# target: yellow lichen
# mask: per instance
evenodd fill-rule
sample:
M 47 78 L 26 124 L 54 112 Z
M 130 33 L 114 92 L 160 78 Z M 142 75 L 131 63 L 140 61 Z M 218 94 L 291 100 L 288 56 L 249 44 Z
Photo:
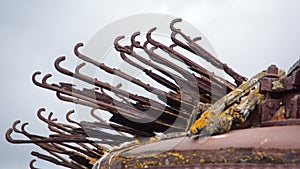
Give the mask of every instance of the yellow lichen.
M 199 162 L 201 163 L 205 163 L 205 161 L 202 157 Z

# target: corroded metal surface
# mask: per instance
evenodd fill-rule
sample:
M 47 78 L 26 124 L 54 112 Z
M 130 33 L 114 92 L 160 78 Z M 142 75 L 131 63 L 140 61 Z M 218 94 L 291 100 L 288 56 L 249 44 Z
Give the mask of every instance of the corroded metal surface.
M 163 140 L 135 147 L 128 150 L 124 149 L 120 152 L 113 152 L 103 160 L 99 168 L 104 168 L 110 166 L 114 168 L 141 168 L 153 166 L 159 168 L 165 166 L 175 166 L 179 168 L 191 167 L 196 166 L 201 167 L 202 165 L 210 167 L 215 165 L 220 167 L 224 165 L 242 166 L 246 166 L 250 163 L 249 167 L 256 164 L 260 167 L 267 167 L 271 164 L 279 164 L 283 167 L 285 163 L 295 167 L 300 167 L 300 141 L 300 133 L 299 135 L 300 125 L 295 126 L 280 126 L 260 128 L 245 129 L 232 131 L 228 133 L 209 137 L 196 139 L 187 137 Z
M 175 166 L 178 168 L 184 168 L 190 166 L 196 166 L 200 167 L 205 166 L 209 164 L 213 164 L 220 167 L 231 166 L 241 166 L 246 165 L 250 163 L 254 168 L 254 164 L 259 165 L 257 166 L 264 164 L 265 166 L 271 164 L 279 164 L 282 166 L 285 164 L 294 165 L 295 167 L 300 164 L 300 150 L 289 150 L 267 149 L 245 148 L 225 148 L 217 151 L 207 150 L 201 150 L 179 151 L 172 151 L 164 152 L 160 154 L 152 156 L 146 156 L 150 154 L 144 154 L 145 157 L 127 156 L 121 156 L 114 158 L 110 166 L 112 168 L 146 168 L 151 167 L 156 168 L 160 168 Z M 103 164 L 98 168 L 109 168 L 108 165 Z
M 265 100 L 259 105 L 259 112 L 258 112 L 261 116 L 262 126 L 285 125 L 300 124 L 300 61 L 297 61 L 291 68 L 286 76 L 282 78 L 275 76 L 278 72 L 278 68 L 274 65 L 270 66 L 268 70 L 269 75 L 265 77 L 260 80 L 260 92 L 266 96 Z
M 287 164 L 203 164 L 201 165 L 186 165 L 178 167 L 179 166 L 173 166 L 159 167 L 162 169 L 178 169 L 176 168 L 183 169 L 281 169 L 285 168 L 292 169 L 299 169 L 299 166 L 295 165 Z M 156 167 L 148 167 L 151 169 L 158 168 Z

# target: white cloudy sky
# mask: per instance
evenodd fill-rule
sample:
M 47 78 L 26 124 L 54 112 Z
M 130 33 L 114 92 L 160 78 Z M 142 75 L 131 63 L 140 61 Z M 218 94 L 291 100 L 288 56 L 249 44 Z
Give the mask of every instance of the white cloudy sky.
M 208 39 L 222 61 L 226 62 L 243 75 L 249 77 L 264 69 L 270 64 L 274 64 L 283 69 L 287 69 L 299 58 L 300 52 L 300 9 L 299 11 L 300 1 L 294 0 L 254 0 L 248 1 L 236 0 L 210 1 L 198 0 L 182 1 L 176 0 L 164 1 L 160 0 L 142 1 L 109 1 L 105 3 L 96 0 L 86 1 L 73 0 L 49 1 L 27 0 L 28 1 L 2 0 L 0 7 L 0 16 L 1 20 L 0 35 L 1 66 L 0 75 L 1 79 L 0 88 L 1 92 L 0 131 L 0 168 L 12 169 L 28 168 L 28 164 L 31 159 L 30 151 L 38 148 L 28 145 L 12 145 L 5 142 L 4 137 L 5 130 L 18 118 L 24 122 L 31 121 L 30 131 L 44 131 L 38 126 L 46 127 L 38 123 L 34 113 L 41 107 L 45 107 L 48 111 L 55 111 L 57 116 L 73 108 L 71 104 L 61 103 L 57 101 L 54 93 L 35 87 L 31 81 L 31 74 L 38 69 L 45 73 L 54 72 L 56 77 L 60 77 L 53 68 L 53 62 L 59 55 L 67 55 L 69 64 L 64 65 L 71 68 L 75 63 L 72 51 L 74 45 L 78 42 L 86 42 L 99 30 L 106 25 L 118 19 L 135 14 L 148 13 L 161 13 L 181 17 L 198 28 Z M 53 166 L 38 161 L 37 165 L 43 168 L 53 168 Z

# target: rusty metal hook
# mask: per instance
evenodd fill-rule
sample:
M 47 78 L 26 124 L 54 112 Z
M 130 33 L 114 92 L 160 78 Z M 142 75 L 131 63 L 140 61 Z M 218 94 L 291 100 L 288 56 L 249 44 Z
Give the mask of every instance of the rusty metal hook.
M 49 125 L 49 123 L 53 123 L 51 122 L 53 121 L 49 122 L 49 120 L 43 116 L 42 115 L 41 113 L 47 110 L 44 108 L 40 108 L 37 112 L 37 117 L 41 120 Z
M 21 127 L 21 129 L 22 133 L 26 136 L 34 136 L 32 135 L 25 130 L 25 127 L 29 125 L 29 123 L 27 122 L 25 123 L 23 123 Z
M 121 40 L 125 38 L 125 36 L 117 36 L 119 37 L 115 38 L 114 43 L 115 49 L 120 52 L 124 52 L 128 54 L 131 54 L 133 51 L 127 48 L 120 45 L 119 42 Z
M 20 130 L 16 128 L 17 124 L 18 124 L 22 121 L 19 120 L 17 120 L 13 123 L 12 127 L 13 131 L 17 133 L 22 133 L 21 130 Z
M 66 60 L 66 57 L 65 56 L 62 56 L 58 57 L 55 61 L 54 65 L 57 70 L 62 73 L 67 75 L 72 76 L 74 75 L 74 73 L 60 66 L 60 63 L 65 60 Z
M 175 23 L 183 21 L 182 20 L 182 18 L 178 18 L 173 20 L 172 20 L 170 24 L 170 29 L 174 32 L 181 32 L 181 29 L 175 28 L 174 25 Z
M 139 41 L 136 41 L 135 38 L 140 35 L 140 32 L 136 32 L 132 34 L 131 37 L 131 42 L 134 47 L 143 49 L 144 48 Z
M 57 89 L 58 85 L 54 84 L 51 84 L 47 83 L 47 80 L 53 75 L 49 74 L 44 75 L 43 79 L 42 77 L 42 82 L 38 82 L 36 79 L 37 74 L 38 75 L 41 75 L 41 72 L 38 71 L 36 72 L 32 75 L 32 80 L 34 84 L 40 87 L 48 89 L 55 91 L 57 91 Z
M 36 159 L 32 159 L 34 160 L 31 160 L 30 165 L 29 163 L 30 169 L 38 169 L 40 168 L 36 168 L 34 165 L 34 164 L 36 161 Z
M 67 112 L 66 116 L 66 120 L 71 123 L 73 123 L 81 127 L 81 124 L 75 121 L 70 118 L 70 115 L 75 113 L 75 111 L 73 110 L 69 110 L 71 111 Z
M 80 56 L 82 54 L 79 52 L 79 48 L 84 46 L 84 44 L 80 42 L 81 43 L 77 43 L 74 47 L 74 53 L 76 56 Z
M 151 44 L 155 46 L 160 46 L 160 43 L 154 40 L 154 38 L 153 40 L 151 36 L 153 32 L 158 28 L 155 27 L 151 29 L 147 32 L 146 37 L 147 41 Z
M 34 141 L 30 140 L 25 140 L 13 139 L 11 136 L 11 135 L 14 130 L 11 128 L 9 128 L 6 132 L 5 137 L 8 142 L 15 144 L 31 143 L 35 143 Z M 23 133 L 21 132 L 21 134 L 25 134 Z
M 37 71 L 33 73 L 32 77 L 32 81 L 36 86 L 43 87 L 44 88 L 43 84 L 37 81 L 36 78 L 37 75 L 41 75 L 41 72 L 39 71 Z
M 182 29 L 175 28 L 174 25 L 175 23 L 182 22 L 182 19 L 181 18 L 175 19 L 172 21 L 171 21 L 170 25 L 170 29 L 174 32 L 172 32 L 171 36 L 172 38 L 172 33 L 173 35 L 173 38 L 177 39 L 175 37 L 177 33 L 178 35 L 179 34 L 186 40 L 190 43 L 193 42 L 200 40 L 201 40 L 201 37 L 197 37 L 193 39 L 192 39 L 188 36 L 184 34 L 181 30 Z M 178 38 L 177 40 L 179 41 Z M 175 33 L 174 35 L 173 33 Z
M 8 142 L 16 144 L 23 143 L 23 141 L 21 140 L 14 140 L 11 136 L 11 135 L 14 130 L 11 128 L 9 128 L 6 132 L 5 137 Z

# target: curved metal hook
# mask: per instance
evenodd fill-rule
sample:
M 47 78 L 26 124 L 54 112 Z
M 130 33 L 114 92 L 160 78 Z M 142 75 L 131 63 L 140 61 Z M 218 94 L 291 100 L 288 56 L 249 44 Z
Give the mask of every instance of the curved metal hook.
M 46 138 L 44 137 L 32 134 L 30 134 L 30 133 L 26 131 L 25 127 L 29 125 L 29 123 L 27 122 L 23 124 L 22 124 L 21 128 L 22 134 L 23 134 L 29 138 L 31 139 L 33 137 L 41 139 Z M 35 141 L 33 140 L 29 140 L 33 142 Z
M 115 49 L 120 52 L 124 52 L 128 54 L 131 54 L 133 52 L 129 50 L 119 44 L 119 41 L 125 38 L 125 36 L 117 36 L 119 37 L 115 38 L 114 43 Z
M 34 165 L 34 164 L 36 161 L 36 159 L 32 159 L 34 160 L 31 160 L 30 164 L 28 165 L 30 165 L 30 169 L 38 169 L 40 168 L 36 168 Z
M 14 130 L 11 128 L 9 128 L 6 132 L 5 137 L 8 142 L 13 143 L 20 143 L 20 141 L 16 140 L 14 140 L 11 136 L 11 135 Z
M 174 27 L 174 24 L 178 22 L 181 22 L 183 20 L 181 18 L 177 18 L 177 19 L 172 20 L 170 24 L 170 29 L 174 32 L 181 32 L 181 30 L 177 28 Z
M 41 73 L 42 72 L 39 71 L 35 72 L 32 76 L 32 80 L 35 85 L 40 87 L 52 90 L 56 90 L 53 88 L 55 85 L 50 85 L 52 84 L 47 83 L 47 80 L 53 75 L 49 74 L 44 75 L 43 79 L 42 77 L 42 82 L 38 82 L 36 79 L 37 74 L 38 75 L 41 75 Z
M 60 66 L 60 63 L 65 60 L 66 60 L 66 57 L 65 56 L 62 56 L 58 57 L 55 61 L 54 65 L 57 70 L 62 73 L 70 76 L 73 76 L 73 72 L 70 71 Z
M 79 48 L 84 46 L 84 45 L 83 43 L 79 43 L 75 45 L 74 48 L 74 52 L 77 57 L 85 61 L 97 66 L 99 63 L 100 62 L 98 62 L 95 60 L 94 60 L 91 58 L 79 52 Z
M 151 29 L 147 32 L 146 36 L 147 40 L 150 44 L 151 44 L 155 46 L 159 46 L 160 44 L 160 43 L 154 40 L 154 38 L 153 40 L 151 36 L 153 32 L 158 28 L 155 27 Z
M 32 81 L 36 86 L 43 87 L 42 83 L 41 83 L 36 80 L 36 76 L 39 75 L 41 75 L 41 72 L 39 71 L 37 71 L 33 73 L 32 77 Z
M 66 116 L 66 120 L 71 123 L 73 123 L 79 126 L 81 126 L 80 123 L 77 122 L 71 119 L 70 116 L 72 114 L 76 112 L 73 110 L 69 110 L 71 111 L 67 112 Z
M 174 37 L 176 40 L 175 35 L 179 33 L 180 34 L 185 38 L 189 36 L 184 35 L 181 30 L 182 29 L 175 28 L 174 25 L 175 23 L 180 22 L 183 20 L 180 18 L 176 19 L 173 19 L 175 20 L 171 21 L 170 25 L 170 29 L 174 32 L 172 32 L 173 36 L 171 34 L 172 39 Z M 200 40 L 203 38 L 199 37 L 197 37 L 193 39 L 191 40 L 193 41 L 195 42 Z M 190 40 L 192 39 L 188 39 Z
M 48 73 L 49 74 L 44 75 L 44 77 L 42 79 L 42 84 L 48 84 L 47 81 L 51 76 L 52 78 L 52 75 Z
M 80 42 L 81 43 L 77 43 L 74 47 L 74 51 L 73 49 L 75 55 L 78 56 L 80 56 L 81 55 L 78 49 L 79 49 L 79 48 L 84 46 L 84 44 Z
M 143 47 L 140 42 L 135 40 L 136 37 L 140 35 L 140 32 L 136 32 L 132 34 L 131 38 L 131 42 L 134 47 L 138 48 L 142 48 L 143 50 Z
M 6 132 L 5 137 L 8 142 L 15 144 L 30 143 L 34 143 L 34 141 L 30 140 L 23 140 L 13 139 L 11 136 L 12 132 L 14 131 L 16 132 L 13 128 L 9 128 Z M 25 134 L 24 135 L 28 133 L 26 131 L 25 133 L 18 130 L 17 131 L 17 133 Z
M 48 119 L 43 116 L 42 115 L 41 113 L 47 110 L 44 108 L 40 108 L 37 112 L 37 117 L 44 122 L 48 124 L 49 124 Z
M 17 129 L 16 127 L 21 121 L 20 120 L 16 120 L 13 124 L 12 127 L 13 131 L 17 133 L 22 133 L 21 130 Z

